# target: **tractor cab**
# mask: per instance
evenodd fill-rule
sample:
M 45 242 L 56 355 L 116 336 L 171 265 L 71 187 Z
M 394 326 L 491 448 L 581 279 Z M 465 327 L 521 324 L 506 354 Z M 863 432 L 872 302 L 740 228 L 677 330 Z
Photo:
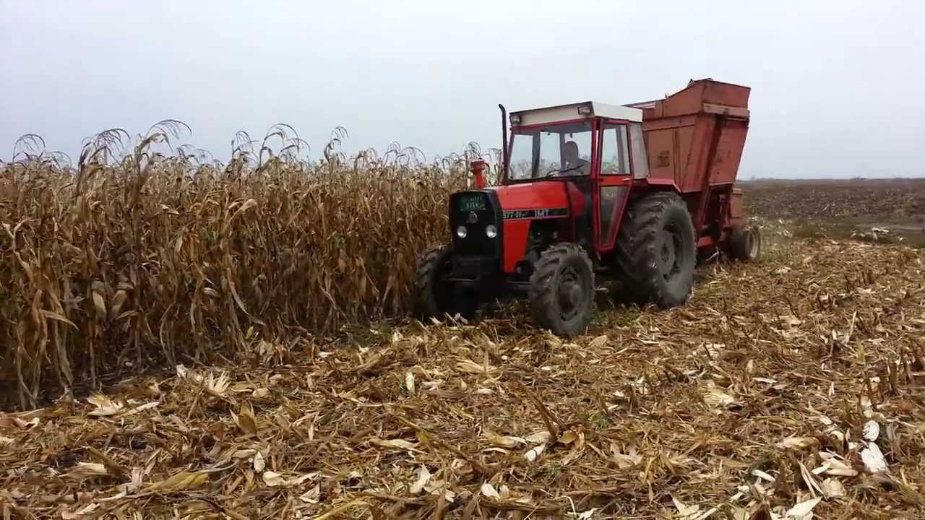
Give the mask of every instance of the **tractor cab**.
M 511 132 L 506 153 L 506 183 L 549 178 L 579 176 L 602 172 L 612 175 L 632 175 L 631 135 L 636 138 L 638 166 L 642 173 L 646 171 L 645 154 L 641 153 L 642 137 L 642 109 L 593 102 L 565 105 L 514 112 L 510 114 Z M 578 156 L 571 156 L 576 151 Z
M 594 102 L 585 102 L 510 113 L 511 130 L 505 153 L 502 186 L 551 181 L 568 184 L 568 191 L 578 190 L 582 196 L 582 203 L 572 207 L 574 238 L 596 256 L 613 249 L 619 212 L 629 192 L 628 188 L 634 178 L 645 178 L 648 174 L 643 138 L 641 109 Z
M 667 307 L 683 304 L 691 294 L 694 268 L 699 256 L 723 253 L 745 261 L 757 258 L 760 242 L 757 229 L 744 227 L 740 191 L 733 187 L 748 127 L 748 88 L 707 79 L 690 82 L 687 88 L 658 101 L 621 106 L 587 102 L 512 112 L 509 117 L 501 106 L 503 141 L 500 185 L 484 186 L 485 161 L 472 162 L 476 188 L 455 193 L 449 198 L 450 241 L 430 249 L 419 258 L 412 297 L 416 312 L 423 317 L 443 314 L 472 316 L 481 304 L 506 294 L 527 295 L 535 323 L 560 335 L 581 333 L 591 317 L 595 275 L 614 276 L 631 300 Z

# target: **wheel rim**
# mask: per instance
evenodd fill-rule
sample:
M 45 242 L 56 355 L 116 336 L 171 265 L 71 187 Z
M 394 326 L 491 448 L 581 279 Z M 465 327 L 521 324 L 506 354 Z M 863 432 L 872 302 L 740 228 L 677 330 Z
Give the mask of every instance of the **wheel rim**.
M 674 226 L 665 226 L 662 232 L 658 254 L 660 261 L 659 270 L 665 280 L 669 280 L 680 272 L 681 268 L 681 256 L 678 254 L 682 247 L 680 234 Z
M 557 291 L 557 300 L 561 319 L 567 321 L 571 319 L 580 311 L 584 297 L 584 290 L 580 275 L 576 269 L 572 266 L 567 266 L 559 273 Z
M 759 238 L 755 229 L 749 229 L 746 235 L 746 240 L 748 254 L 748 258 L 753 259 L 757 257 L 759 243 Z

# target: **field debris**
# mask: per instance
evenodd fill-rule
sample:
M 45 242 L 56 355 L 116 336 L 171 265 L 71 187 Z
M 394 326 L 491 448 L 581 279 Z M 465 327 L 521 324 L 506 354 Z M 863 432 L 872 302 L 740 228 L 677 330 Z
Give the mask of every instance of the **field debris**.
M 0 413 L 0 510 L 11 517 L 84 518 L 144 515 L 196 518 L 314 517 L 327 518 L 478 516 L 513 518 L 759 518 L 910 517 L 925 511 L 925 318 L 925 254 L 899 247 L 819 240 L 776 244 L 758 265 L 715 263 L 699 269 L 695 295 L 686 307 L 667 311 L 619 307 L 602 312 L 587 336 L 566 341 L 531 328 L 518 311 L 470 325 L 447 320 L 438 324 L 404 323 L 395 328 L 319 339 L 302 354 L 274 363 L 262 359 L 212 368 L 179 366 L 170 374 L 142 374 L 103 388 L 100 392 L 26 412 Z

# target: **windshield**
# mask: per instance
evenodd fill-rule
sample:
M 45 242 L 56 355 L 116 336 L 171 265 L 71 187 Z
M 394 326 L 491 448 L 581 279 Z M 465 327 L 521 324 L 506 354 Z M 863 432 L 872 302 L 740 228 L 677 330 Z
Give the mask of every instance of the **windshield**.
M 589 121 L 564 125 L 552 125 L 538 129 L 518 130 L 514 135 L 510 151 L 509 180 L 520 180 L 588 175 L 590 172 L 592 127 Z

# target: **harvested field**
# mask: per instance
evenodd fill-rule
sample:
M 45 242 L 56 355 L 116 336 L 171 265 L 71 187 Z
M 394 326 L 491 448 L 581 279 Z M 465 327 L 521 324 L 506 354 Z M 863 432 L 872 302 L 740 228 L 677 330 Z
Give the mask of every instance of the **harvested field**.
M 745 202 L 750 212 L 765 219 L 785 222 L 794 236 L 805 238 L 848 238 L 871 242 L 901 244 L 925 249 L 925 179 L 878 179 L 818 180 L 764 180 L 741 183 L 745 193 Z
M 745 191 L 745 201 L 750 211 L 767 219 L 801 220 L 806 219 L 829 221 L 838 220 L 861 223 L 896 223 L 917 225 L 920 231 L 925 220 L 925 179 L 786 180 L 760 180 L 739 183 Z
M 925 179 L 863 179 L 841 180 L 814 179 L 810 180 L 762 180 L 742 183 L 745 193 L 745 202 L 750 212 L 765 219 L 786 222 L 794 236 L 806 238 L 848 238 L 872 242 L 907 245 L 920 248 L 925 247 Z
M 772 236 L 764 260 L 756 264 L 713 264 L 700 269 L 694 297 L 686 307 L 667 311 L 621 307 L 602 313 L 588 335 L 568 342 L 531 329 L 518 313 L 475 325 L 453 324 L 381 326 L 291 345 L 263 343 L 249 363 L 184 368 L 125 380 L 87 399 L 64 400 L 36 411 L 0 414 L 0 510 L 15 518 L 127 518 L 143 510 L 145 517 L 228 518 L 556 517 L 595 518 L 809 518 L 808 511 L 820 518 L 914 518 L 925 512 L 925 252 L 908 248 L 826 240 L 796 241 Z

